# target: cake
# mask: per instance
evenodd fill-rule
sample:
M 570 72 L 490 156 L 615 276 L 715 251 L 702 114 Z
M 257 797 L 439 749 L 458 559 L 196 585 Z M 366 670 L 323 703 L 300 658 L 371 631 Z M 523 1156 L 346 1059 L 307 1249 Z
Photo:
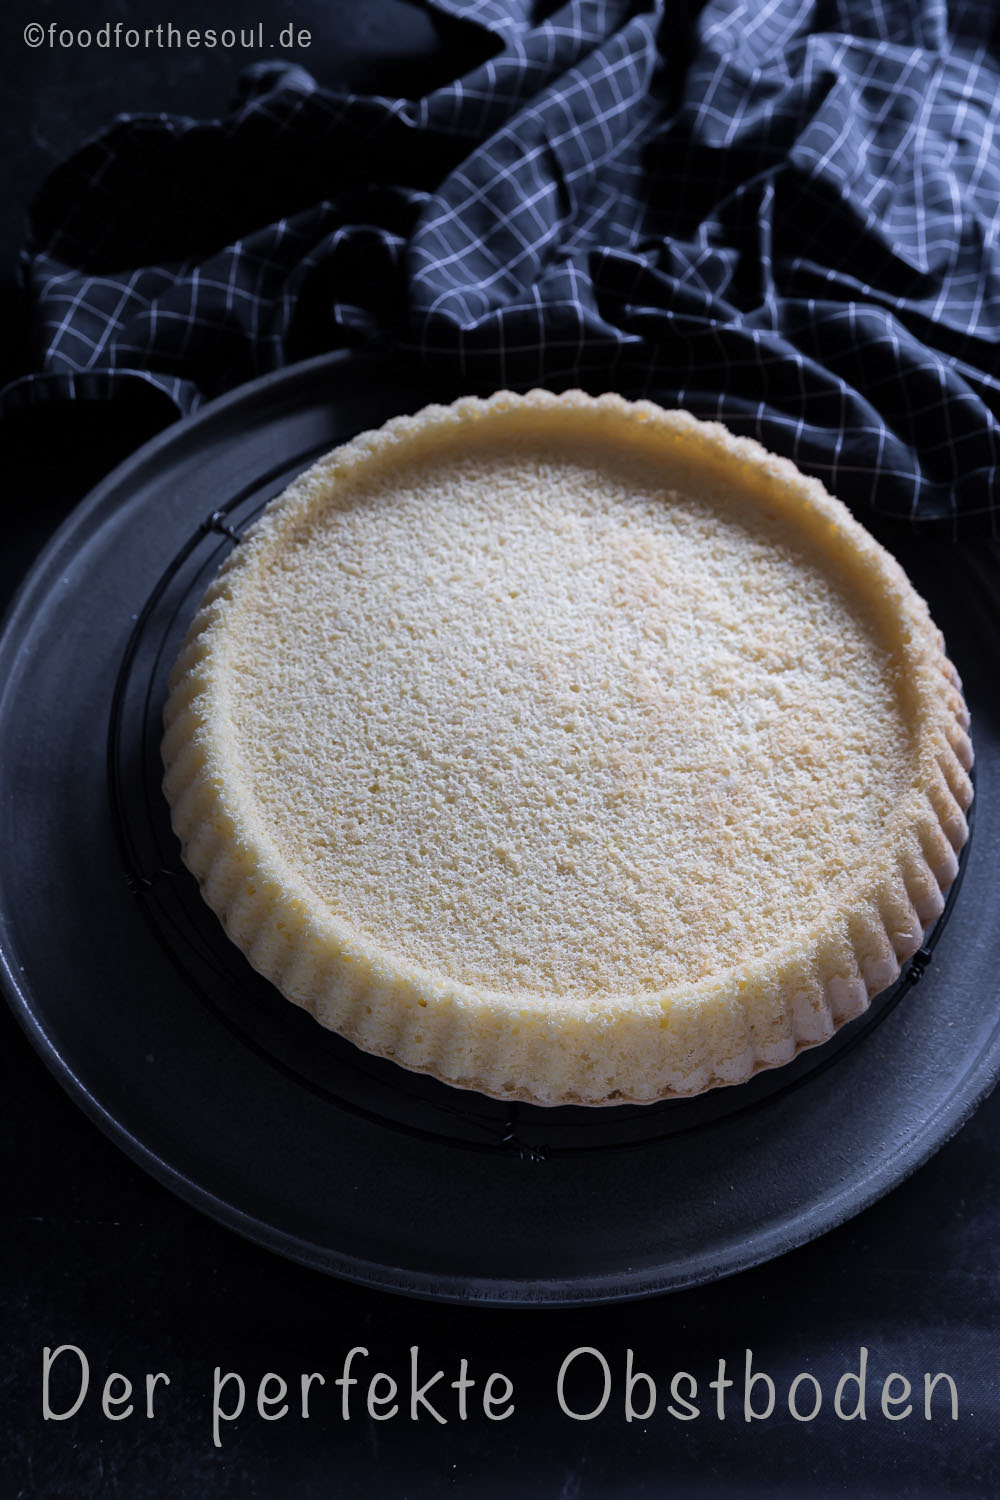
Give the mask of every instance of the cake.
M 740 1082 L 828 1038 L 892 982 L 942 908 L 966 834 L 972 753 L 961 686 L 926 606 L 897 564 L 816 480 L 720 426 L 640 401 L 534 391 L 431 407 L 355 438 L 314 465 L 273 502 L 226 559 L 193 620 L 173 672 L 165 714 L 164 787 L 184 859 L 231 939 L 283 995 L 361 1048 L 464 1089 L 544 1105 L 642 1103 Z

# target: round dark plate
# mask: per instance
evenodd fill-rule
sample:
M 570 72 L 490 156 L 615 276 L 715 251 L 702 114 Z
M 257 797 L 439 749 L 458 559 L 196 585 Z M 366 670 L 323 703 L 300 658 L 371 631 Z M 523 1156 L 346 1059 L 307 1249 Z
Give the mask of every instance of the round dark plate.
M 134 1158 L 180 1195 L 252 1239 L 305 1263 L 379 1287 L 459 1301 L 562 1304 L 632 1297 L 711 1280 L 767 1259 L 827 1230 L 892 1188 L 956 1130 L 1000 1071 L 997 812 L 991 788 L 1000 760 L 1000 738 L 989 685 L 1000 659 L 994 586 L 940 547 L 905 558 L 945 628 L 975 716 L 978 830 L 968 850 L 962 893 L 897 988 L 829 1044 L 741 1087 L 643 1109 L 545 1110 L 490 1101 L 365 1057 L 275 995 L 226 940 L 179 863 L 159 788 L 159 718 L 168 667 L 204 584 L 255 513 L 315 456 L 363 428 L 453 394 L 357 357 L 328 356 L 254 382 L 159 437 L 103 482 L 57 535 L 23 586 L 0 643 L 0 963 L 14 1012 L 50 1068 L 87 1113 Z

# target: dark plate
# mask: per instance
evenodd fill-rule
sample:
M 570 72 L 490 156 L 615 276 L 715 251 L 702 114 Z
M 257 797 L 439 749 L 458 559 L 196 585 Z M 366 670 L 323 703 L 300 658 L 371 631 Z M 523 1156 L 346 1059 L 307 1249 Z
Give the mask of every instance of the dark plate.
M 158 788 L 159 717 L 167 668 L 204 583 L 249 518 L 314 456 L 361 429 L 450 394 L 358 358 L 330 356 L 255 382 L 158 438 L 107 479 L 74 514 L 33 570 L 12 610 L 0 648 L 0 829 L 6 867 L 0 895 L 0 958 L 12 1006 L 33 1043 L 67 1090 L 114 1140 L 177 1193 L 242 1233 L 299 1261 L 376 1286 L 454 1300 L 534 1304 L 614 1300 L 703 1282 L 761 1262 L 827 1230 L 892 1188 L 951 1135 L 994 1081 L 1000 1065 L 996 980 L 999 965 L 997 799 L 991 794 L 1000 748 L 990 685 L 999 658 L 994 581 L 948 549 L 914 549 L 905 560 L 945 628 L 974 712 L 978 763 L 977 822 L 960 898 L 899 986 L 829 1045 L 743 1087 L 645 1109 L 545 1110 L 493 1103 L 363 1056 L 277 997 L 225 940 L 179 863 Z

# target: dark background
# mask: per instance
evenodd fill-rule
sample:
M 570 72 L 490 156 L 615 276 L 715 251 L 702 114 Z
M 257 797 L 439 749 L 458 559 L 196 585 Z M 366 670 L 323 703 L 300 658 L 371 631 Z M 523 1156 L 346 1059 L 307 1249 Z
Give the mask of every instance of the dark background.
M 421 1303 L 340 1283 L 279 1260 L 198 1215 L 132 1165 L 63 1097 L 5 1010 L 0 1011 L 3 1176 L 0 1257 L 0 1450 L 0 1497 L 161 1497 L 507 1496 L 991 1496 L 1000 1492 L 998 1341 L 1000 1326 L 1000 1097 L 989 1100 L 932 1162 L 875 1207 L 814 1245 L 719 1285 L 636 1304 L 567 1311 L 496 1311 Z M 311 48 L 294 56 L 324 83 L 395 93 L 418 93 L 477 59 L 460 27 L 441 32 L 419 8 L 399 0 L 260 2 L 253 14 L 233 0 L 176 0 L 160 10 L 149 0 L 41 0 L 8 10 L 3 24 L 3 306 L 8 371 L 24 370 L 30 353 L 13 266 L 29 199 L 51 165 L 120 110 L 221 113 L 247 53 L 29 51 L 20 35 L 28 19 L 96 28 L 106 21 L 204 27 L 293 20 L 314 34 Z M 498 1369 L 515 1381 L 516 1413 L 502 1424 L 475 1415 L 448 1423 L 340 1421 L 330 1384 L 310 1420 L 263 1421 L 252 1411 L 254 1386 L 265 1370 L 281 1373 L 295 1390 L 300 1372 L 322 1370 L 331 1382 L 349 1346 L 369 1348 L 371 1366 L 404 1376 L 410 1344 L 420 1345 L 422 1369 L 454 1379 L 463 1356 L 477 1380 Z M 0 591 L 4 599 L 60 517 L 143 433 L 90 421 L 59 453 L 46 450 L 38 417 L 7 430 Z M 695 1372 L 703 1393 L 722 1356 L 738 1376 L 747 1348 L 783 1391 L 800 1370 L 820 1377 L 827 1405 L 817 1422 L 798 1425 L 785 1414 L 748 1426 L 735 1400 L 724 1424 L 707 1414 L 687 1425 L 667 1416 L 665 1387 L 675 1369 Z M 140 1385 L 146 1371 L 168 1372 L 156 1419 L 104 1420 L 94 1390 L 80 1416 L 60 1424 L 41 1422 L 41 1349 L 65 1342 L 83 1347 L 97 1388 L 113 1369 Z M 574 1423 L 555 1406 L 555 1376 L 564 1355 L 581 1344 L 600 1348 L 615 1371 L 615 1394 L 599 1420 Z M 950 1372 L 960 1389 L 960 1418 L 889 1422 L 878 1415 L 877 1386 L 891 1370 L 919 1382 L 925 1370 Z M 213 1448 L 209 1399 L 214 1365 L 247 1377 L 249 1413 Z M 838 1374 L 856 1368 L 861 1345 L 868 1346 L 874 1395 L 867 1422 L 840 1423 L 828 1409 Z M 661 1385 L 660 1406 L 647 1423 L 625 1421 L 621 1389 L 626 1349 Z

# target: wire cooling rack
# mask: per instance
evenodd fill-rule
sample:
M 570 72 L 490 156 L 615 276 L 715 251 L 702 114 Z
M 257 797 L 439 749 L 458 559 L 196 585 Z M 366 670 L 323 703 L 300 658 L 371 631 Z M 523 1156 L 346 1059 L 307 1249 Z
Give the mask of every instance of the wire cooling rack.
M 262 475 L 201 521 L 164 569 L 137 618 L 123 655 L 111 707 L 107 765 L 111 807 L 127 885 L 195 1003 L 210 1007 L 241 1040 L 304 1085 L 348 1111 L 394 1129 L 473 1150 L 511 1153 L 536 1164 L 558 1154 L 640 1146 L 753 1108 L 763 1100 L 794 1090 L 817 1071 L 835 1065 L 846 1050 L 858 1045 L 920 979 L 951 910 L 965 865 L 964 855 L 941 918 L 891 988 L 878 997 L 868 1011 L 819 1048 L 809 1048 L 784 1067 L 762 1072 L 745 1084 L 715 1089 L 699 1097 L 639 1106 L 545 1108 L 497 1100 L 453 1087 L 362 1052 L 289 1003 L 249 965 L 200 896 L 195 880 L 183 866 L 161 788 L 160 742 L 168 673 L 206 585 L 270 499 L 322 448 Z

